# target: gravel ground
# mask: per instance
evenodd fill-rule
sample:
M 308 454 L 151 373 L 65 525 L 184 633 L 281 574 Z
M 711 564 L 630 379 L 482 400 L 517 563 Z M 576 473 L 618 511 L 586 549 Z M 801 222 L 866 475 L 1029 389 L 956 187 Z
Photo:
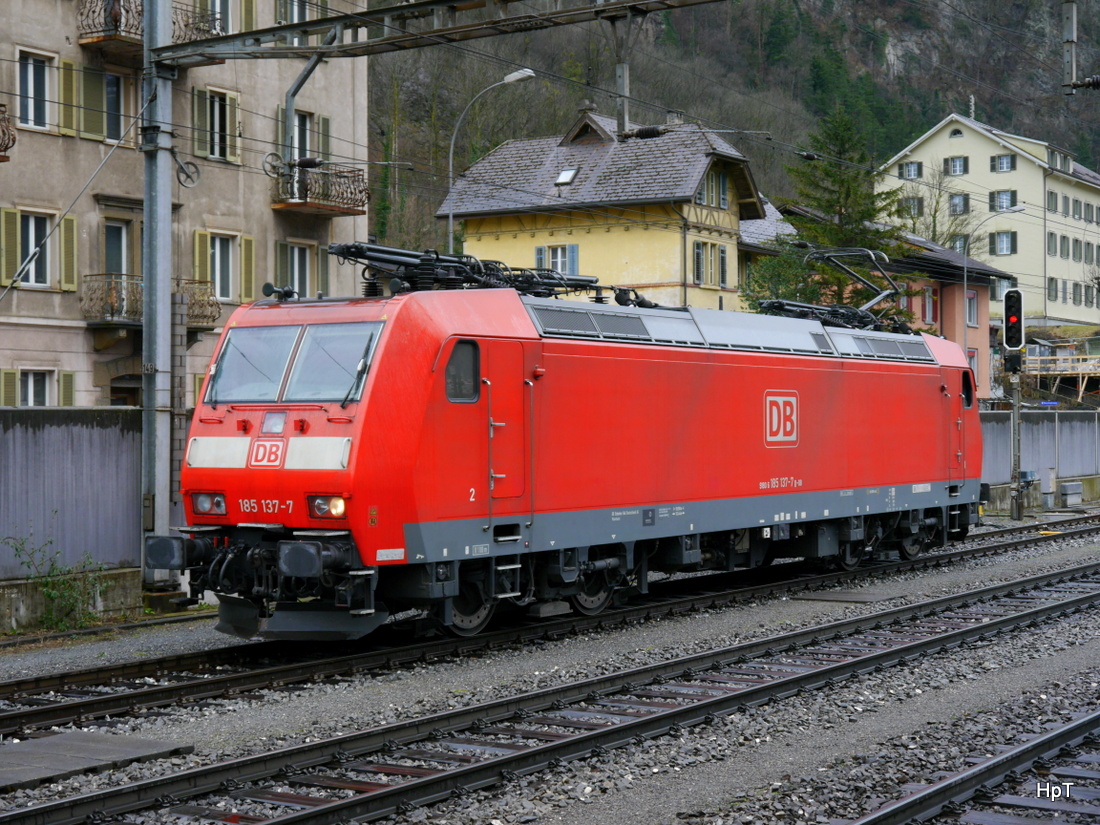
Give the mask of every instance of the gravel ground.
M 877 797 L 891 797 L 902 783 L 930 778 L 935 771 L 958 769 L 967 756 L 1097 700 L 1100 657 L 1100 616 L 1086 614 L 984 645 L 924 659 L 915 667 L 899 668 L 751 711 L 596 759 L 578 762 L 446 805 L 398 819 L 467 825 L 516 822 L 630 824 L 676 822 L 736 823 L 809 822 L 857 815 Z M 1066 542 L 1056 551 L 1024 551 L 920 574 L 906 574 L 870 583 L 863 589 L 883 599 L 870 604 L 781 598 L 601 633 L 284 692 L 210 703 L 209 707 L 126 722 L 113 731 L 194 744 L 195 754 L 0 796 L 0 811 L 217 759 L 243 755 L 393 721 L 445 707 L 470 704 L 573 679 L 936 597 L 1096 558 L 1097 545 Z M 36 648 L 0 652 L 7 678 L 235 643 L 201 622 Z

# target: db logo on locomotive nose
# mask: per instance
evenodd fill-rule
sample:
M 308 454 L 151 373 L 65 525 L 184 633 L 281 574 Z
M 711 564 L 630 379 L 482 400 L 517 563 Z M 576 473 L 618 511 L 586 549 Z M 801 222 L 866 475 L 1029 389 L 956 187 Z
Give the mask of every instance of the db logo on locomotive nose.
M 285 444 L 283 440 L 256 440 L 252 445 L 251 451 L 248 463 L 249 467 L 280 467 L 284 458 Z
M 764 396 L 765 410 L 765 441 L 767 446 L 788 447 L 797 446 L 799 439 L 798 406 L 798 393 L 794 391 L 766 391 Z

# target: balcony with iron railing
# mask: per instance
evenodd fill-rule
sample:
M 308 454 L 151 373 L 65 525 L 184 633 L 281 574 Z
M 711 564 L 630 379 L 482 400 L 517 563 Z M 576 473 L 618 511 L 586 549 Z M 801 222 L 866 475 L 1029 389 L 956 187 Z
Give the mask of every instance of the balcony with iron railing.
M 0 162 L 4 162 L 9 161 L 8 151 L 15 145 L 17 138 L 17 133 L 6 110 L 6 104 L 0 103 Z
M 331 163 L 315 168 L 290 167 L 279 172 L 274 182 L 272 208 L 278 210 L 312 214 L 365 216 L 369 193 L 369 189 L 363 169 Z
M 81 279 L 80 302 L 81 312 L 91 328 L 115 327 L 140 327 L 143 322 L 144 293 L 142 276 L 111 273 L 84 274 Z M 215 297 L 212 282 L 177 278 L 173 282 L 173 293 L 187 295 L 187 325 L 189 329 L 210 329 L 215 328 L 223 307 Z
M 140 61 L 143 47 L 143 0 L 79 0 L 77 8 L 78 43 L 83 46 L 96 46 L 120 61 Z M 172 43 L 180 43 L 207 38 L 223 33 L 218 28 L 217 15 L 206 12 L 200 12 L 192 5 L 173 4 L 172 9 Z

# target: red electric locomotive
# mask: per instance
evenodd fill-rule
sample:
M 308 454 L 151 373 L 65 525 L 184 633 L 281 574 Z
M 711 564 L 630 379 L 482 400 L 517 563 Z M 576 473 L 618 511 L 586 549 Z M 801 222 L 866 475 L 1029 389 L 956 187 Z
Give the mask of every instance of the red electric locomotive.
M 745 568 L 781 557 L 825 558 L 848 568 L 870 553 L 910 555 L 964 533 L 977 520 L 982 456 L 979 418 L 971 373 L 958 346 L 934 337 L 824 324 L 816 319 L 649 306 L 620 292 L 622 306 L 559 300 L 549 295 L 589 285 L 548 273 L 513 272 L 464 258 L 415 257 L 366 244 L 333 247 L 334 254 L 367 261 L 371 272 L 396 275 L 390 296 L 295 301 L 287 293 L 237 309 L 225 327 L 191 425 L 181 477 L 188 524 L 181 535 L 148 539 L 147 566 L 189 571 L 193 598 L 211 590 L 219 598 L 220 630 L 249 638 L 336 639 L 363 637 L 398 612 L 421 609 L 457 633 L 477 633 L 502 603 L 543 615 L 570 609 L 598 613 L 620 592 L 646 590 L 648 572 Z M 374 276 L 366 292 L 382 292 Z

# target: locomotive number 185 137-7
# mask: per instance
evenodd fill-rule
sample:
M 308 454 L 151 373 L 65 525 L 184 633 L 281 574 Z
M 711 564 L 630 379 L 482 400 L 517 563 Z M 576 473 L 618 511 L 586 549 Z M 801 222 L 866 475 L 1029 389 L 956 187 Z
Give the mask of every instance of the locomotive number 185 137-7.
M 241 513 L 264 513 L 268 514 L 285 513 L 291 513 L 293 508 L 293 500 L 257 499 L 238 499 L 238 506 Z

